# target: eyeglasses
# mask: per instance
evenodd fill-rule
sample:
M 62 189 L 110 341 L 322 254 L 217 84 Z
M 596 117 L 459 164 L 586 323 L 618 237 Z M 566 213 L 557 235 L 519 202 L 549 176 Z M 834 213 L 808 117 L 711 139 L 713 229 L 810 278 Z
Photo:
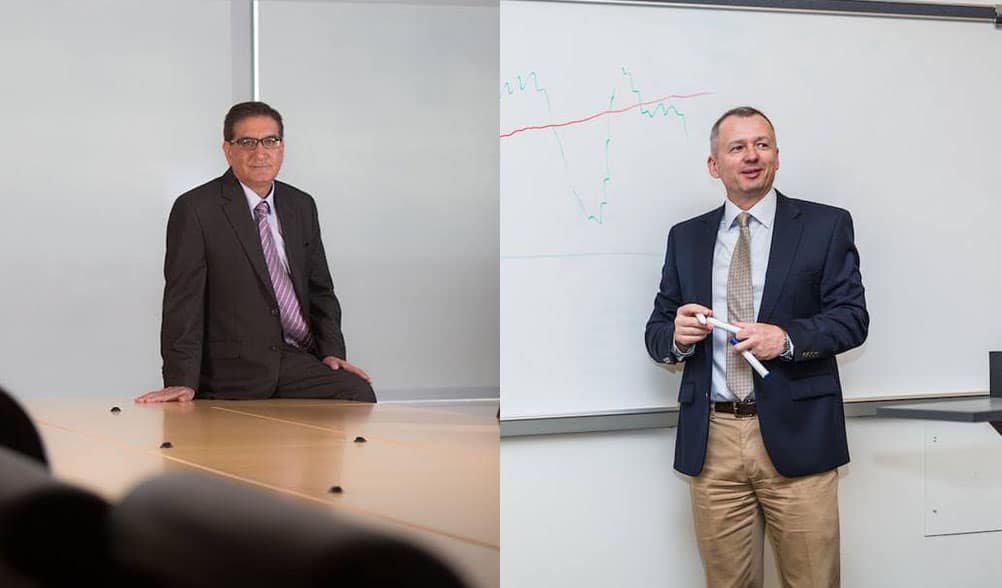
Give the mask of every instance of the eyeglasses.
M 236 146 L 245 151 L 254 151 L 259 143 L 263 145 L 265 149 L 277 149 L 282 143 L 282 138 L 275 136 L 269 136 L 262 138 L 245 137 L 232 140 L 229 143 Z

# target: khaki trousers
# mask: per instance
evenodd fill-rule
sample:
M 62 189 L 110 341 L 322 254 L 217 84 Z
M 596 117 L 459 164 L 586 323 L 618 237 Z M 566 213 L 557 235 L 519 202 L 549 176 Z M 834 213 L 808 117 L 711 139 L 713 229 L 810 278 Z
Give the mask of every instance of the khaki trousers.
M 775 470 L 763 444 L 757 417 L 740 417 L 711 410 L 706 458 L 701 474 L 689 480 L 696 534 L 708 586 L 712 588 L 757 588 L 763 585 L 763 528 L 767 533 L 776 555 L 777 565 L 783 587 L 827 588 L 839 586 L 840 578 L 837 470 L 796 478 L 786 478 Z

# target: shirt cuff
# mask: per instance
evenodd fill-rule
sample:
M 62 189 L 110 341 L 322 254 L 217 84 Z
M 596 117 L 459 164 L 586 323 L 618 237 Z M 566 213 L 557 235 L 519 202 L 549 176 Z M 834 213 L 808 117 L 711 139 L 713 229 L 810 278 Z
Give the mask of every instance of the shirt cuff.
M 695 345 L 690 346 L 686 352 L 682 352 L 678 347 L 675 341 L 673 340 L 672 348 L 671 352 L 676 362 L 680 362 L 686 360 L 694 354 L 695 350 Z

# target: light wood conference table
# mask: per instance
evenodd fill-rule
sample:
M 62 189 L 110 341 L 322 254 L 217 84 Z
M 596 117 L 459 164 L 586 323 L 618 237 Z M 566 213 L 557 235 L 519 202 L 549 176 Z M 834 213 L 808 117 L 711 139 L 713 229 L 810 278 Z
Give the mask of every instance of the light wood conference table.
M 392 404 L 373 405 L 329 400 L 196 401 L 189 403 L 137 405 L 127 398 L 73 398 L 28 399 L 21 401 L 40 430 L 55 475 L 115 501 L 140 482 L 158 474 L 175 471 L 200 471 L 244 482 L 284 496 L 334 510 L 338 515 L 409 539 L 436 553 L 475 587 L 492 588 L 499 585 L 499 428 L 492 409 L 490 416 L 440 409 Z M 341 486 L 342 493 L 330 493 L 331 486 Z M 165 441 L 173 447 L 160 448 Z

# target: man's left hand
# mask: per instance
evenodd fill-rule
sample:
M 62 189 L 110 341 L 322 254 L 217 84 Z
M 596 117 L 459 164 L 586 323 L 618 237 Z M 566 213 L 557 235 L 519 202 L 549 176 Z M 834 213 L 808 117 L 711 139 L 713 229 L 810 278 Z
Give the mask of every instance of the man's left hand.
M 758 360 L 770 360 L 780 356 L 786 349 L 786 332 L 778 326 L 762 323 L 753 323 L 733 322 L 741 329 L 735 336 L 740 342 L 733 346 L 734 351 L 739 353 L 748 349 Z
M 367 382 L 371 384 L 371 378 L 365 371 L 341 358 L 333 356 L 327 356 L 321 361 L 333 370 L 343 369 L 349 372 L 356 374 Z

